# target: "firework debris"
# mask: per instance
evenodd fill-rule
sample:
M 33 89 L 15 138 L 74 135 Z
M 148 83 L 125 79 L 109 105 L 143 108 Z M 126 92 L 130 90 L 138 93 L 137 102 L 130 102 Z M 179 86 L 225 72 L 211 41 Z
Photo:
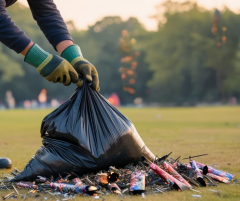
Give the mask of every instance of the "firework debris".
M 131 193 L 136 194 L 143 193 L 145 190 L 145 173 L 142 171 L 136 171 L 131 174 L 130 190 Z
M 64 200 L 68 200 L 76 198 L 76 196 L 90 196 L 97 199 L 101 196 L 112 194 L 123 196 L 140 194 L 144 199 L 146 194 L 159 193 L 163 193 L 167 191 L 176 190 L 178 191 L 191 190 L 198 193 L 202 193 L 192 187 L 196 187 L 217 186 L 217 182 L 226 183 L 230 183 L 234 176 L 234 175 L 228 173 L 192 160 L 191 159 L 202 155 L 189 157 L 189 163 L 184 163 L 179 161 L 180 157 L 176 159 L 168 158 L 171 153 L 152 162 L 144 158 L 136 164 L 130 164 L 122 168 L 117 169 L 117 168 L 110 166 L 108 170 L 102 170 L 96 173 L 91 173 L 79 176 L 74 173 L 66 173 L 66 175 L 59 175 L 59 177 L 54 179 L 51 175 L 49 178 L 39 175 L 35 181 L 31 182 L 8 182 L 15 176 L 21 172 L 16 169 L 13 170 L 12 175 L 3 174 L 0 180 L 0 191 L 8 191 L 6 196 L 3 197 L 4 200 L 17 198 L 28 199 L 26 198 L 43 199 L 45 200 L 54 198 Z M 219 194 L 219 191 L 213 190 L 209 190 L 218 194 Z M 192 197 L 200 197 L 202 196 L 193 194 Z

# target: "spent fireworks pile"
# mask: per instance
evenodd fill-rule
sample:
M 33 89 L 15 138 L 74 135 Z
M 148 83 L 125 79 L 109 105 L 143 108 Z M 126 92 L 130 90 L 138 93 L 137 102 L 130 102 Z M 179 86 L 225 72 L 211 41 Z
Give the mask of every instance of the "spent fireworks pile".
M 2 179 L 0 181 L 0 191 L 6 191 L 6 196 L 3 197 L 4 200 L 8 199 L 19 198 L 25 199 L 29 198 L 50 199 L 55 198 L 65 200 L 73 199 L 79 196 L 90 196 L 96 198 L 112 194 L 121 196 L 142 195 L 144 198 L 146 194 L 163 193 L 167 191 L 177 191 L 192 190 L 196 192 L 199 190 L 193 189 L 199 187 L 216 186 L 220 183 L 230 183 L 234 176 L 234 175 L 203 164 L 192 159 L 199 156 L 188 157 L 189 162 L 185 163 L 179 161 L 179 158 L 176 159 L 168 158 L 171 153 L 152 162 L 144 158 L 136 164 L 130 164 L 122 168 L 117 168 L 110 166 L 108 170 L 102 170 L 96 173 L 91 173 L 83 175 L 77 175 L 73 172 L 61 175 L 57 178 L 53 178 L 53 176 L 45 177 L 40 175 L 32 182 L 20 181 L 22 182 L 10 182 L 19 172 L 16 168 L 11 175 L 2 175 Z

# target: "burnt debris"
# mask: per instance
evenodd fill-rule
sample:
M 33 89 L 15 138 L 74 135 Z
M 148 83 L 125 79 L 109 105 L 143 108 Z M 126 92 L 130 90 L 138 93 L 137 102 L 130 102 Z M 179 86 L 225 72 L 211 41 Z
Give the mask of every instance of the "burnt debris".
M 82 175 L 77 175 L 73 172 L 60 175 L 56 178 L 50 175 L 49 178 L 39 175 L 35 181 L 28 182 L 24 181 L 18 182 L 11 182 L 12 178 L 21 172 L 16 169 L 15 168 L 11 175 L 3 174 L 0 178 L 0 191 L 6 191 L 6 196 L 3 197 L 4 200 L 18 198 L 26 199 L 29 198 L 40 198 L 45 200 L 54 198 L 65 200 L 73 199 L 77 196 L 91 196 L 98 199 L 101 196 L 112 194 L 123 196 L 140 194 L 145 198 L 145 194 L 158 193 L 162 193 L 173 190 L 181 191 L 188 190 L 198 191 L 193 189 L 193 187 L 217 186 L 217 183 L 230 183 L 234 175 L 224 172 L 197 162 L 191 159 L 194 157 L 189 157 L 190 163 L 184 163 L 179 161 L 180 156 L 176 159 L 168 158 L 169 154 L 168 154 L 152 162 L 146 159 L 141 160 L 135 164 L 129 164 L 122 168 L 116 168 L 110 165 L 109 170 L 102 170 L 96 173 L 90 173 Z

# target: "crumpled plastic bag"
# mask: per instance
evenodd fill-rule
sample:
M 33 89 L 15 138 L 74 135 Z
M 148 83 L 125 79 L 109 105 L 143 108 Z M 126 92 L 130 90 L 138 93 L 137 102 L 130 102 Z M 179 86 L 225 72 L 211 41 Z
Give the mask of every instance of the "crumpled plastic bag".
M 148 149 L 139 135 L 131 121 L 121 113 L 113 106 L 99 93 L 93 90 L 89 84 L 84 83 L 82 87 L 77 89 L 70 99 L 44 118 L 42 122 L 41 131 L 41 135 L 43 139 L 43 145 L 29 162 L 21 173 L 20 173 L 11 181 L 31 181 L 35 180 L 37 176 L 52 176 L 56 177 L 62 175 L 73 172 L 78 175 L 107 168 L 110 166 L 122 167 L 130 163 L 139 161 L 142 155 L 153 161 L 155 158 L 152 152 Z

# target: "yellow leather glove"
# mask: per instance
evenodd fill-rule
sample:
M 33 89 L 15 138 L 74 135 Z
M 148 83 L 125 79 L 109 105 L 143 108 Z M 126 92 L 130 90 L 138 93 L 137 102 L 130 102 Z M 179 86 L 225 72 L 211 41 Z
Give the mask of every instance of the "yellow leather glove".
M 85 77 L 88 82 L 92 82 L 92 84 L 91 86 L 94 90 L 99 91 L 100 91 L 99 83 L 99 79 L 98 74 L 96 69 L 89 61 L 84 58 L 83 57 L 79 46 L 75 44 L 74 44 L 65 49 L 62 53 L 61 56 L 62 57 L 68 61 L 74 68 L 77 72 Z M 83 83 L 83 81 L 79 81 L 77 84 L 77 86 L 81 87 Z
M 58 82 L 62 83 L 66 86 L 70 85 L 72 83 L 70 82 L 77 83 L 78 81 L 78 74 L 76 71 L 68 61 L 58 56 L 50 54 L 47 52 L 43 50 L 36 44 L 34 44 L 30 49 L 26 55 L 24 60 L 28 63 L 37 68 L 37 71 L 45 78 L 49 81 L 54 83 Z

